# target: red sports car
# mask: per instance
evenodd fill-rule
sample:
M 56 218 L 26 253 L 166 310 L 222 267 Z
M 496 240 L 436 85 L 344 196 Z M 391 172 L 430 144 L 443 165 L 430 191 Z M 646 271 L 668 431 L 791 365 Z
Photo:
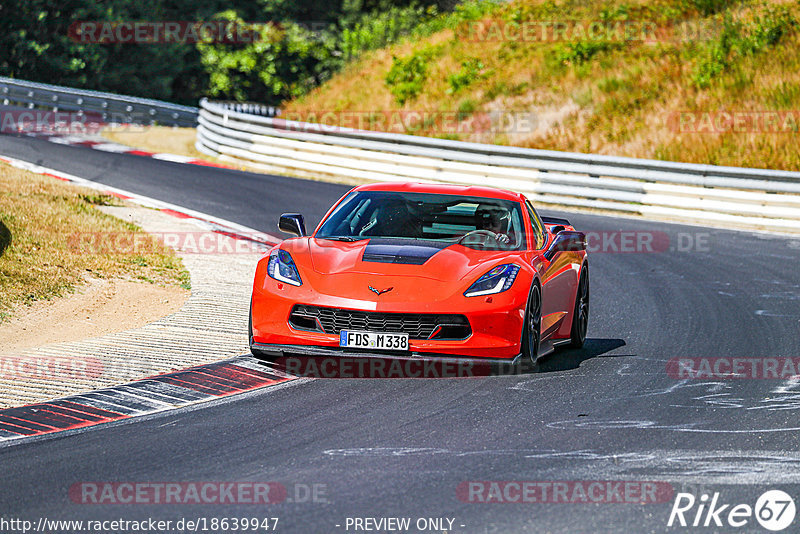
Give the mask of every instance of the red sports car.
M 250 316 L 250 347 L 254 355 L 270 359 L 286 355 L 319 356 L 329 355 L 452 358 L 532 364 L 559 345 L 582 346 L 586 338 L 589 298 L 589 279 L 585 236 L 563 219 L 540 217 L 531 203 L 521 194 L 484 187 L 406 183 L 379 183 L 353 188 L 334 205 L 311 235 L 307 235 L 301 214 L 283 214 L 278 229 L 295 236 L 276 246 L 259 261 L 255 275 Z

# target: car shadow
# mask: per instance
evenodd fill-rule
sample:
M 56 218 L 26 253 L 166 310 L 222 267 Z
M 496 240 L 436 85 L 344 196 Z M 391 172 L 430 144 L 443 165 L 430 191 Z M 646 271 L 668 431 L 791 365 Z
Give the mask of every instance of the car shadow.
M 0 219 L 0 256 L 2 256 L 5 251 L 10 245 L 12 241 L 12 236 L 10 231 L 4 223 Z
M 294 376 L 323 379 L 364 378 L 390 379 L 405 378 L 429 379 L 468 378 L 498 376 L 509 376 L 533 373 L 559 372 L 578 368 L 582 362 L 596 357 L 600 357 L 627 344 L 621 339 L 588 338 L 580 350 L 560 350 L 542 359 L 532 371 L 524 366 L 504 362 L 467 360 L 459 363 L 458 358 L 411 358 L 367 355 L 355 357 L 332 354 L 315 356 L 289 355 L 260 361 L 263 366 Z M 629 356 L 624 354 L 606 356 L 616 357 Z
M 583 362 L 593 358 L 600 357 L 620 347 L 626 346 L 626 342 L 622 339 L 614 338 L 587 338 L 582 349 L 557 350 L 538 362 L 536 373 L 558 372 L 575 369 L 579 368 Z M 630 356 L 626 354 L 613 354 L 604 357 L 619 357 Z

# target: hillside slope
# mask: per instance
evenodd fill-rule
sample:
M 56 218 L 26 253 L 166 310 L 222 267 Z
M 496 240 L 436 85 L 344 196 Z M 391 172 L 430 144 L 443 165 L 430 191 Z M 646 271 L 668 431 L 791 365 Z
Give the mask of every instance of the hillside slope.
M 586 2 L 581 0 L 518 0 L 498 6 L 479 20 L 364 55 L 331 80 L 305 96 L 285 105 L 288 118 L 319 120 L 332 124 L 519 146 L 715 164 L 800 170 L 800 56 L 796 52 L 800 46 L 800 1 L 770 1 L 675 0 Z

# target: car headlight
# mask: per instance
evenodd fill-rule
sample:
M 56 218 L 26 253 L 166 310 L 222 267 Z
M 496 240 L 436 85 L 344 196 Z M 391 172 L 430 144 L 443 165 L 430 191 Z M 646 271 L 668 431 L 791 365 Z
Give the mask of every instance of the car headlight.
M 471 297 L 494 294 L 508 290 L 512 285 L 519 271 L 519 266 L 512 264 L 504 264 L 495 267 L 478 279 L 463 295 L 467 297 Z
M 267 271 L 270 277 L 281 282 L 297 286 L 303 285 L 300 277 L 299 273 L 291 256 L 288 252 L 281 250 L 277 250 L 270 255 Z

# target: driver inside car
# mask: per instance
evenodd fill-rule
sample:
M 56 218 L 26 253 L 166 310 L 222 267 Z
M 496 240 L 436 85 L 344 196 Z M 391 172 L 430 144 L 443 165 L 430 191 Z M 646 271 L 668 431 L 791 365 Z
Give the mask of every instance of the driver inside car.
M 495 234 L 498 242 L 507 246 L 512 240 L 509 235 L 509 230 L 510 213 L 505 209 L 498 206 L 488 205 L 481 205 L 476 211 L 476 228 L 489 231 Z

